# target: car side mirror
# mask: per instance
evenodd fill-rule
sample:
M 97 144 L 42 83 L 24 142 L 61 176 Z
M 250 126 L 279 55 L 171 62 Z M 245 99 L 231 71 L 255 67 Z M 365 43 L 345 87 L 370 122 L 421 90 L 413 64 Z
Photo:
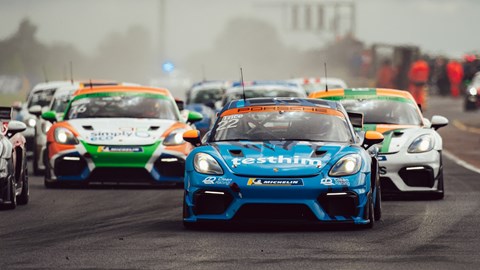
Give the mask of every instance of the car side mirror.
M 189 111 L 188 115 L 187 122 L 192 123 L 194 123 L 202 120 L 203 119 L 203 115 L 200 113 L 193 111 Z
M 26 124 L 22 122 L 14 120 L 11 120 L 8 124 L 7 129 L 8 135 L 9 133 L 9 137 L 11 137 L 17 133 L 25 131 L 27 128 Z
M 57 121 L 57 115 L 55 111 L 48 111 L 44 112 L 41 116 L 41 118 L 50 122 L 53 123 Z
M 363 125 L 364 117 L 363 113 L 349 112 L 347 112 L 348 116 L 353 127 L 356 128 L 363 129 Z
M 190 143 L 194 146 L 198 146 L 201 145 L 200 132 L 199 130 L 189 130 L 183 133 L 183 140 Z
M 432 118 L 431 123 L 431 127 L 436 130 L 447 125 L 448 125 L 449 121 L 448 119 L 442 116 L 438 115 L 434 115 Z
M 29 113 L 38 117 L 42 114 L 42 107 L 39 105 L 35 105 L 31 107 L 30 107 L 28 111 Z
M 374 131 L 366 131 L 364 137 L 363 145 L 364 149 L 368 149 L 369 148 L 373 145 L 380 143 L 384 140 L 384 136 L 380 132 Z

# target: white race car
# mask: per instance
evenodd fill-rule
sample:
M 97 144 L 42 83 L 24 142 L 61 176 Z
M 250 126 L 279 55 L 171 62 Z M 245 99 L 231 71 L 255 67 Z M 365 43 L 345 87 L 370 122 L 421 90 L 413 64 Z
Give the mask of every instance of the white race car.
M 382 194 L 409 193 L 430 193 L 437 199 L 442 199 L 444 195 L 442 152 L 442 139 L 436 130 L 448 124 L 448 119 L 442 116 L 434 115 L 430 121 L 424 118 L 413 97 L 409 92 L 400 90 L 382 89 L 359 88 L 357 89 L 341 89 L 315 92 L 310 95 L 311 98 L 317 98 L 335 100 L 340 100 L 348 112 L 362 113 L 364 118 L 363 131 L 374 130 L 383 133 L 385 139 L 379 147 L 378 156 L 380 170 Z

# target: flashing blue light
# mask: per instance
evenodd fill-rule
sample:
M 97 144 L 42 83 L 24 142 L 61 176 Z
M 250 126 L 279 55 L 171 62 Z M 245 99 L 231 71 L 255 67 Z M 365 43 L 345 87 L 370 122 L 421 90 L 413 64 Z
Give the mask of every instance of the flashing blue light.
M 165 73 L 169 73 L 173 72 L 173 71 L 175 68 L 174 64 L 172 63 L 173 62 L 167 61 L 162 64 L 162 69 Z

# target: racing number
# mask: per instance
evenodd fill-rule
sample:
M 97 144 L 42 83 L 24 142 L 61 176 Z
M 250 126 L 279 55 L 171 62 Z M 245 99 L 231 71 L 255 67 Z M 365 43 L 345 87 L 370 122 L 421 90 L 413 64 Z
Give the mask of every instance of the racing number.
M 224 119 L 218 124 L 217 131 L 224 130 L 224 129 L 228 129 L 232 128 L 237 127 L 237 125 L 239 121 L 240 120 L 236 118 L 232 118 L 230 119 Z

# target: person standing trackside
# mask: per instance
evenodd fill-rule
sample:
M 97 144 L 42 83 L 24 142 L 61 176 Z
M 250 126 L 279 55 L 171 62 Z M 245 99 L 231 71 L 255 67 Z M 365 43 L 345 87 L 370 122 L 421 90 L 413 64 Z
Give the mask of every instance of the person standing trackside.
M 377 76 L 377 81 L 376 86 L 379 88 L 395 88 L 395 83 L 396 71 L 392 64 L 391 60 L 387 59 L 383 61 L 382 65 L 378 71 Z
M 457 98 L 460 94 L 460 89 L 463 78 L 464 72 L 462 65 L 457 61 L 455 60 L 451 60 L 447 65 L 447 74 L 449 79 L 451 96 Z
M 408 76 L 409 80 L 409 91 L 412 95 L 416 101 L 423 109 L 426 108 L 426 100 L 425 102 L 427 88 L 426 90 L 430 69 L 428 64 L 424 59 L 420 59 L 414 62 L 413 62 L 410 68 Z

